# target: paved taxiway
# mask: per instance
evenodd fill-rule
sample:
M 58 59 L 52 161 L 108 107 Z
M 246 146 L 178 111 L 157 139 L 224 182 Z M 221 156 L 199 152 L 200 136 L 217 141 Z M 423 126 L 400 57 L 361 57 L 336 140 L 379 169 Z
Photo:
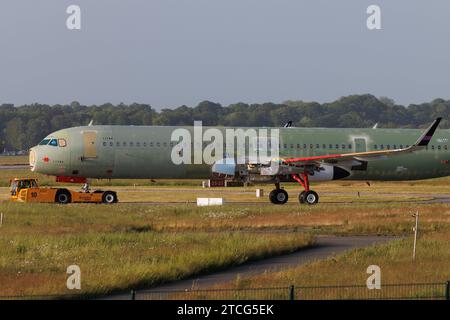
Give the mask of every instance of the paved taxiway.
M 28 165 L 0 165 L 0 170 L 11 170 L 24 169 L 28 169 L 31 167 Z

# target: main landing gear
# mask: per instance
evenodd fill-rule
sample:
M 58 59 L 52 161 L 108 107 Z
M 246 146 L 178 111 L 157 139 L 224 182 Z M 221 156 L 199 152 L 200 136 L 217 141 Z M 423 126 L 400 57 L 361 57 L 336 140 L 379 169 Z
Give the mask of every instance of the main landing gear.
M 298 182 L 303 186 L 305 190 L 300 193 L 298 198 L 300 203 L 303 204 L 313 205 L 319 202 L 319 198 L 318 194 L 314 191 L 309 189 L 309 185 L 308 174 L 303 173 L 299 175 L 297 174 L 292 174 L 292 178 Z M 275 183 L 276 189 L 272 190 L 269 195 L 270 201 L 274 204 L 279 204 L 277 205 L 285 204 L 288 200 L 288 194 L 285 190 L 280 188 L 280 183 Z

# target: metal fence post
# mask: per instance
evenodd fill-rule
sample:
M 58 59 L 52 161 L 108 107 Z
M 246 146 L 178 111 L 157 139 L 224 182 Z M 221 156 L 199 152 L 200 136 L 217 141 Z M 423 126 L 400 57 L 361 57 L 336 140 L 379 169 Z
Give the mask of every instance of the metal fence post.
M 445 294 L 446 300 L 450 300 L 450 281 L 447 281 L 446 284 L 446 292 Z
M 294 285 L 291 285 L 289 288 L 289 296 L 291 301 L 295 300 L 295 289 Z
M 131 290 L 131 300 L 135 300 L 135 290 Z

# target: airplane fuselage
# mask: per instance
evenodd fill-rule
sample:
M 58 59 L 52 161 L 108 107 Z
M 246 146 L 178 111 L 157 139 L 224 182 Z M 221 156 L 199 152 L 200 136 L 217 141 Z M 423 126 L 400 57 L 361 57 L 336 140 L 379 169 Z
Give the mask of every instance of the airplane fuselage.
M 132 178 L 144 179 L 153 178 L 207 178 L 211 176 L 211 164 L 174 164 L 172 160 L 173 147 L 178 143 L 170 140 L 174 130 L 184 128 L 193 133 L 193 127 L 145 126 L 87 126 L 64 129 L 53 133 L 44 139 L 51 142 L 31 148 L 30 163 L 33 171 L 49 175 L 105 179 Z M 336 128 L 279 128 L 279 156 L 288 158 L 316 156 L 330 154 L 341 154 L 357 152 L 403 148 L 414 143 L 423 131 L 418 129 L 370 129 Z M 345 179 L 360 180 L 409 180 L 433 178 L 450 175 L 450 154 L 448 148 L 450 130 L 437 130 L 428 146 L 422 150 L 389 158 L 369 162 L 363 165 L 347 166 L 351 174 Z M 215 127 L 223 132 L 226 128 Z M 205 148 L 206 144 L 201 144 L 200 149 Z

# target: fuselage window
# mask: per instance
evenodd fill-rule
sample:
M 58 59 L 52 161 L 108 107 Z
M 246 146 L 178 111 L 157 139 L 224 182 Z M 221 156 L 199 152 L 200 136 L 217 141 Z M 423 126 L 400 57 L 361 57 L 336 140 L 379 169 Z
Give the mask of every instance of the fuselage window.
M 444 145 L 444 150 L 448 150 L 448 146 L 446 145 Z
M 297 144 L 297 149 L 300 149 L 300 144 Z
M 49 144 L 49 145 L 54 146 L 58 146 L 58 143 L 56 139 L 51 139 L 51 140 Z
M 287 149 L 287 144 L 283 144 L 283 148 L 286 149 Z
M 120 142 L 116 142 L 116 146 L 119 147 L 120 147 Z
M 160 142 L 157 142 L 156 145 L 158 147 L 160 147 Z
M 39 144 L 40 145 L 47 145 L 50 141 L 50 139 L 46 139 L 42 140 Z
M 150 142 L 149 145 L 151 147 L 153 147 L 153 142 Z
M 403 149 L 403 145 L 402 144 L 398 147 L 401 149 Z
M 125 142 L 123 142 L 123 147 L 126 147 L 127 145 L 127 143 Z
M 339 149 L 339 145 L 337 144 L 335 145 L 336 149 Z
M 348 146 L 349 149 L 352 149 L 352 145 L 350 143 Z
M 324 149 L 326 149 L 326 144 L 323 144 L 322 147 Z
M 320 145 L 318 144 L 316 144 L 316 149 L 320 149 Z
M 313 144 L 310 144 L 310 149 L 313 149 Z
M 133 142 L 130 142 L 129 145 L 131 147 L 135 146 L 134 145 Z
M 376 151 L 378 148 L 378 147 L 375 143 L 374 148 Z
M 342 149 L 345 149 L 345 144 L 342 144 Z
M 167 147 L 167 142 L 164 142 L 163 145 L 165 147 Z M 205 141 L 204 146 L 206 146 L 206 142 Z
M 408 148 L 409 146 L 410 145 L 406 145 L 405 148 Z
M 136 147 L 140 147 L 140 142 L 137 142 L 136 145 Z
M 434 144 L 433 146 L 432 144 L 431 149 L 434 150 L 435 148 Z
M 64 139 L 58 139 L 58 143 L 60 147 L 66 147 L 67 145 L 66 140 Z
M 170 142 L 170 147 L 174 147 L 174 142 Z
M 438 146 L 438 150 L 441 150 L 441 146 L 439 144 Z
M 294 145 L 292 144 L 290 144 L 290 148 L 293 149 L 294 147 Z
M 147 143 L 145 142 L 143 142 L 143 147 L 147 147 Z
M 396 149 L 396 145 L 393 145 L 393 149 Z
M 389 150 L 390 149 L 390 145 L 388 145 L 385 147 Z
M 307 145 L 305 144 L 303 144 L 303 148 L 306 149 L 307 147 Z
M 333 149 L 333 148 L 332 144 L 329 144 L 329 149 Z
M 103 146 L 106 147 L 107 145 L 107 143 L 105 142 L 103 142 Z
M 113 147 L 114 143 L 112 142 L 110 142 L 110 147 Z

